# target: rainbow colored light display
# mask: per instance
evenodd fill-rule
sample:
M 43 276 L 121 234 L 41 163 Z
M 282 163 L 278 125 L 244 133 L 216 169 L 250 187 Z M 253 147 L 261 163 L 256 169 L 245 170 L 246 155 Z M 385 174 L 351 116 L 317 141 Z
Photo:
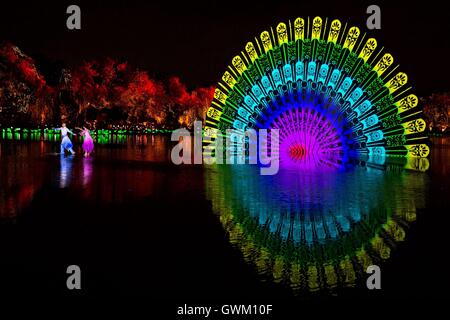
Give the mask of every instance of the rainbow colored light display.
M 353 286 L 364 277 L 367 265 L 380 263 L 389 257 L 397 242 L 404 241 L 407 227 L 416 217 L 416 208 L 424 207 L 423 192 L 427 184 L 425 175 L 411 174 L 409 170 L 426 171 L 429 165 L 427 157 L 430 151 L 419 99 L 411 91 L 406 74 L 395 65 L 393 56 L 380 47 L 374 38 L 368 38 L 356 27 L 349 27 L 339 21 L 315 17 L 279 23 L 276 28 L 265 31 L 234 58 L 217 85 L 211 107 L 207 110 L 205 152 L 215 154 L 214 141 L 218 135 L 228 136 L 249 129 L 280 129 L 280 172 L 273 176 L 261 176 L 250 166 L 213 167 L 209 170 L 206 179 L 208 196 L 233 244 L 241 250 L 244 258 L 255 266 L 258 272 L 276 282 L 288 283 L 294 290 L 307 291 Z M 321 170 L 303 170 L 317 167 Z M 326 168 L 339 168 L 329 172 Z
M 217 135 L 226 132 L 225 137 L 235 131 L 263 128 L 279 128 L 283 140 L 280 149 L 281 162 L 306 167 L 339 162 L 355 155 L 418 157 L 427 157 L 429 153 L 425 131 L 426 127 L 418 99 L 411 91 L 406 73 L 398 71 L 399 66 L 394 64 L 393 56 L 378 46 L 376 39 L 366 37 L 358 27 L 349 27 L 338 20 L 332 20 L 316 17 L 312 19 L 297 18 L 293 21 L 279 23 L 276 28 L 262 32 L 253 42 L 248 42 L 243 51 L 233 59 L 217 85 L 211 107 L 207 110 L 206 131 L 210 138 L 205 140 L 204 153 L 214 153 L 215 147 L 212 143 Z

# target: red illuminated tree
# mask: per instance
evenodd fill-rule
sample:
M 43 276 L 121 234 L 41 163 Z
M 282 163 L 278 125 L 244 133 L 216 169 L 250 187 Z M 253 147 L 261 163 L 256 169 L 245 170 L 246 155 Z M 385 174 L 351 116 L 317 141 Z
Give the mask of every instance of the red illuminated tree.
M 55 96 L 55 90 L 46 84 L 44 77 L 38 71 L 33 60 L 22 52 L 19 48 L 11 44 L 7 43 L 0 47 L 0 121 L 5 124 L 23 126 L 33 124 L 42 124 L 51 120 Z
M 204 120 L 204 116 L 213 96 L 213 88 L 195 88 L 191 90 L 176 76 L 165 81 L 152 79 L 147 72 L 134 69 L 127 64 L 109 58 L 99 61 L 89 61 L 71 69 L 50 65 L 49 74 L 60 74 L 59 80 L 52 75 L 54 86 L 49 86 L 38 69 L 34 60 L 24 54 L 16 47 L 10 44 L 0 47 L 0 122 L 9 125 L 38 125 L 68 122 L 72 125 L 80 125 L 88 119 L 99 120 L 101 126 L 119 122 L 128 125 L 150 125 L 161 128 L 192 127 L 194 120 Z
M 450 93 L 441 93 L 437 94 L 433 94 L 427 98 L 421 99 L 424 106 L 424 111 L 425 119 L 429 127 L 433 130 L 445 131 L 450 125 Z
M 186 85 L 183 84 L 178 77 L 173 77 L 169 79 L 169 93 L 174 105 L 176 106 L 178 123 L 183 126 L 192 127 L 195 120 L 204 121 L 204 117 L 213 97 L 214 91 L 214 87 L 204 88 L 199 88 L 195 89 L 190 92 L 187 89 Z
M 114 89 L 117 99 L 113 103 L 127 109 L 128 121 L 135 123 L 148 121 L 152 119 L 160 123 L 165 116 L 160 112 L 163 110 L 162 106 L 165 96 L 164 88 L 161 82 L 150 79 L 147 73 L 142 71 L 135 71 L 131 76 L 128 82 L 123 85 L 125 86 L 118 86 Z

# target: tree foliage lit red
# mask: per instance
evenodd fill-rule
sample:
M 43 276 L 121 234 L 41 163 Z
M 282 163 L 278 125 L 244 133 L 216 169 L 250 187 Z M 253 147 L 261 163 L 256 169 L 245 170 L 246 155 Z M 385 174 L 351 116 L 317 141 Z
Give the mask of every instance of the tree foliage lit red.
M 62 69 L 59 84 L 52 86 L 48 85 L 44 77 L 39 71 L 34 60 L 25 54 L 17 47 L 11 44 L 4 44 L 0 49 L 0 125 L 22 125 L 31 126 L 52 125 L 63 121 L 75 124 L 80 124 L 86 121 L 92 121 L 103 127 L 119 124 L 128 125 L 144 125 L 165 128 L 184 126 L 191 127 L 195 120 L 204 120 L 204 115 L 213 97 L 214 87 L 189 89 L 177 76 L 162 80 L 152 78 L 148 72 L 135 69 L 127 63 L 108 58 L 101 61 L 88 61 L 76 67 Z
M 442 132 L 448 132 L 448 128 L 450 127 L 450 93 L 434 93 L 428 97 L 421 99 L 424 106 L 424 111 L 425 119 L 429 128 L 433 131 Z

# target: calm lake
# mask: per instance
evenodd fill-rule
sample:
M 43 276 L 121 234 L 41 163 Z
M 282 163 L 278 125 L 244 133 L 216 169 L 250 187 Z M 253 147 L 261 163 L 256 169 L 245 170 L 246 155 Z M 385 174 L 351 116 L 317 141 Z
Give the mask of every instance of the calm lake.
M 76 142 L 78 154 L 72 157 L 57 155 L 59 142 L 0 140 L 0 290 L 9 295 L 72 295 L 66 288 L 66 267 L 75 264 L 81 266 L 83 290 L 78 294 L 92 296 L 144 295 L 175 303 L 204 302 L 284 301 L 309 299 L 437 297 L 446 293 L 450 284 L 446 268 L 450 205 L 450 148 L 446 139 L 435 139 L 429 162 L 413 164 L 426 172 L 408 170 L 410 163 L 358 163 L 343 170 L 320 172 L 305 172 L 283 169 L 275 176 L 260 176 L 253 166 L 175 166 L 170 161 L 171 143 L 166 135 L 148 135 L 123 139 L 118 143 L 96 145 L 95 154 L 89 158 L 82 158 L 80 144 Z M 382 291 L 369 291 L 366 286 L 365 266 L 379 264 L 382 271 Z

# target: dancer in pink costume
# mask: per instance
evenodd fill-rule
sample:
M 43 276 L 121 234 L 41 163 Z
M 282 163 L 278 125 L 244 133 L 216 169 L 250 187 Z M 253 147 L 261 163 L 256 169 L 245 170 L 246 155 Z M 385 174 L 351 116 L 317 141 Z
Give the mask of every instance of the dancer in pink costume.
M 80 134 L 83 136 L 84 136 L 84 141 L 82 147 L 84 151 L 84 156 L 87 157 L 94 151 L 94 143 L 89 131 L 86 127 L 87 126 L 84 126 Z

